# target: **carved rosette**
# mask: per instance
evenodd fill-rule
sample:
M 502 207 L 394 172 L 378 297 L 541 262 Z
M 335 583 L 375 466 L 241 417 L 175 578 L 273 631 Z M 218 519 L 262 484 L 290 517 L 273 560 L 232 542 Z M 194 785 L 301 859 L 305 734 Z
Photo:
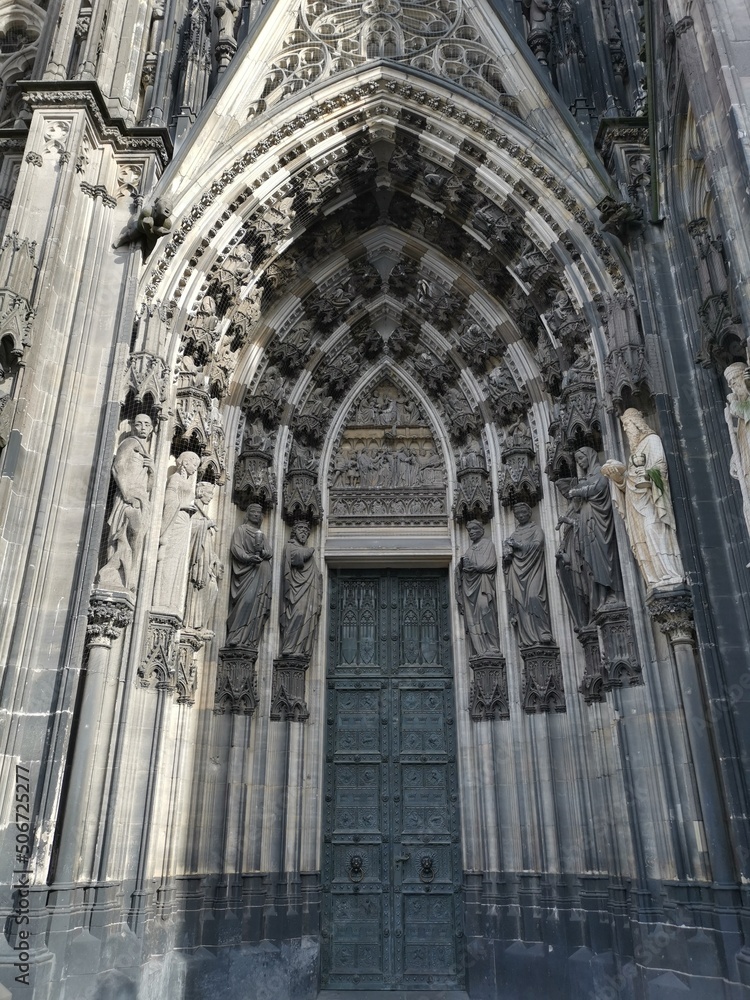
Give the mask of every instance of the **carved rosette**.
M 489 473 L 486 469 L 479 467 L 462 469 L 457 474 L 457 487 L 453 507 L 453 516 L 455 520 L 466 521 L 474 519 L 486 522 L 492 518 L 493 514 L 492 492 Z
M 538 503 L 542 496 L 541 473 L 536 463 L 536 457 L 531 436 L 524 424 L 520 424 L 508 434 L 501 453 L 503 464 L 499 470 L 499 481 L 498 494 L 503 507 L 510 507 L 518 503 L 525 503 L 532 507 Z
M 274 660 L 270 717 L 274 721 L 287 721 L 304 722 L 310 717 L 305 698 L 305 675 L 310 659 L 306 656 L 296 656 L 290 655 Z
M 203 646 L 205 635 L 200 635 L 190 630 L 184 630 L 181 634 L 177 650 L 175 689 L 177 704 L 194 705 L 197 683 L 197 668 L 196 655 Z
M 251 503 L 258 503 L 266 512 L 274 507 L 277 499 L 277 494 L 274 471 L 271 466 L 272 456 L 269 452 L 252 450 L 241 453 L 236 461 L 234 477 L 234 501 L 244 509 Z
M 219 652 L 219 660 L 217 669 L 214 712 L 219 715 L 227 712 L 252 716 L 258 704 L 257 678 L 255 668 L 258 652 L 256 648 L 245 646 L 232 646 L 222 648 Z
M 626 684 L 631 686 L 643 684 L 642 669 L 637 657 L 633 635 L 632 622 L 629 608 L 622 602 L 606 602 L 594 613 L 593 620 L 600 630 L 604 654 L 606 673 L 606 690 Z
M 666 635 L 672 647 L 682 644 L 694 645 L 695 639 L 695 630 L 692 599 L 686 588 L 676 588 L 670 592 L 656 592 L 647 596 L 646 602 L 650 616 L 657 625 L 662 633 Z
M 309 470 L 293 469 L 287 472 L 283 483 L 282 500 L 282 513 L 285 520 L 288 524 L 293 524 L 296 520 L 303 519 L 312 524 L 319 523 L 321 516 L 321 500 L 320 491 L 317 485 L 317 473 Z
M 125 378 L 124 395 L 132 394 L 137 403 L 143 404 L 147 396 L 151 397 L 157 410 L 161 411 L 166 402 L 168 390 L 169 368 L 167 364 L 161 357 L 145 352 L 138 352 L 130 355 L 128 359 Z
M 472 670 L 472 678 L 469 696 L 469 711 L 471 719 L 475 721 L 506 719 L 510 717 L 506 660 L 502 655 L 477 655 L 469 658 L 469 664 Z
M 560 712 L 566 711 L 566 707 L 559 651 L 557 645 L 536 645 L 520 649 L 524 665 L 522 681 L 522 706 L 524 711 L 529 714 L 553 711 Z
M 175 638 L 181 623 L 179 616 L 167 614 L 150 614 L 147 634 L 145 655 L 137 671 L 140 687 L 154 687 L 158 690 L 173 690 L 175 685 L 175 663 L 176 657 Z
M 132 623 L 134 607 L 133 600 L 123 594 L 113 594 L 97 591 L 91 598 L 88 614 L 87 633 L 87 646 L 91 647 L 111 648 L 112 642 L 118 638 L 122 630 Z

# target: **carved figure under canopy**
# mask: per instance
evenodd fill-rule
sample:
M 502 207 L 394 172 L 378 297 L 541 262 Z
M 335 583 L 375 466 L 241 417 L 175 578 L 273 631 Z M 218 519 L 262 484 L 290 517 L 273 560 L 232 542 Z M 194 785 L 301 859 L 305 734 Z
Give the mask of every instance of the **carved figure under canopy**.
M 726 418 L 732 446 L 732 458 L 730 464 L 730 474 L 739 482 L 743 500 L 743 510 L 747 526 L 750 532 L 750 392 L 746 383 L 746 377 L 750 371 L 744 363 L 739 362 L 729 365 L 724 372 L 724 376 L 731 391 L 727 398 Z
M 177 458 L 175 470 L 169 479 L 165 492 L 153 601 L 155 607 L 172 611 L 178 614 L 183 610 L 188 552 L 190 543 L 190 519 L 195 510 L 196 477 L 200 462 L 200 456 L 187 450 Z
M 495 547 L 491 539 L 484 537 L 484 527 L 480 521 L 473 520 L 468 522 L 467 527 L 471 543 L 457 564 L 456 587 L 458 608 L 464 619 L 464 623 L 470 646 L 470 655 L 501 655 L 496 595 L 497 556 Z
M 309 659 L 311 654 L 321 608 L 322 592 L 322 575 L 315 559 L 315 548 L 306 545 L 311 530 L 305 520 L 294 524 L 291 537 L 285 547 L 284 556 L 282 606 L 280 620 L 282 656 L 303 656 Z
M 189 567 L 189 584 L 186 607 L 185 625 L 201 633 L 211 629 L 214 607 L 218 594 L 218 582 L 223 576 L 224 568 L 215 551 L 216 522 L 209 516 L 208 509 L 215 491 L 214 483 L 206 482 L 197 483 L 195 499 L 195 513 L 192 519 Z
M 600 471 L 616 485 L 615 498 L 618 509 L 625 522 L 631 546 L 643 578 L 649 588 L 679 585 L 684 575 L 677 539 L 669 485 L 667 463 L 661 439 L 646 422 L 638 409 L 629 408 L 621 415 L 621 422 L 629 442 L 630 454 L 627 466 L 616 460 L 608 460 Z
M 583 575 L 583 588 L 591 615 L 607 600 L 621 593 L 619 566 L 614 527 L 614 517 L 609 484 L 604 474 L 596 450 L 590 447 L 582 447 L 574 454 L 581 475 L 577 483 L 570 487 L 569 498 L 580 500 L 577 518 L 577 543 Z
M 154 466 L 148 450 L 148 443 L 153 432 L 153 422 L 147 414 L 138 414 L 133 421 L 133 432 L 120 444 L 113 462 L 112 476 L 117 488 L 117 494 L 109 518 L 108 557 L 98 576 L 97 587 L 113 590 L 135 590 L 143 544 L 150 522 L 150 499 Z
M 542 529 L 531 520 L 532 515 L 531 508 L 526 504 L 516 504 L 513 508 L 518 527 L 505 541 L 503 547 L 503 561 L 511 618 L 517 629 L 520 648 L 552 644 L 545 564 L 545 541 Z
M 245 522 L 237 527 L 233 534 L 230 550 L 232 572 L 227 630 L 227 645 L 249 647 L 257 650 L 270 612 L 271 600 L 271 550 L 261 529 L 262 521 L 262 508 L 257 504 L 250 504 L 247 509 Z

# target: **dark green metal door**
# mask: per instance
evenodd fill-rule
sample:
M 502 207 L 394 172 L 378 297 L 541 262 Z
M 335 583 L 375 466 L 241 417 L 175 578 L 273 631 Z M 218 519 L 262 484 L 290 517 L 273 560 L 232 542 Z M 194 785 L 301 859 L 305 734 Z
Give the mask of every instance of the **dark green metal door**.
M 332 988 L 381 989 L 443 989 L 463 985 L 463 941 L 461 933 L 459 826 L 447 574 L 436 571 L 334 571 L 331 584 L 324 832 L 323 985 Z

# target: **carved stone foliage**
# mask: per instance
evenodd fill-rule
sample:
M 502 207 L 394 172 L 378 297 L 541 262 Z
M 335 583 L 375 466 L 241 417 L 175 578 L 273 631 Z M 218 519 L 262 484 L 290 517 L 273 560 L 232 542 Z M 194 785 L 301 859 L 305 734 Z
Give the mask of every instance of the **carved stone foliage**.
M 305 674 L 309 664 L 309 658 L 302 656 L 284 656 L 274 661 L 270 718 L 276 721 L 286 721 L 305 722 L 309 717 L 309 711 L 305 698 Z
M 523 669 L 521 697 L 523 710 L 529 714 L 552 711 L 561 712 L 566 711 L 566 705 L 559 651 L 554 644 L 522 647 Z
M 125 376 L 124 394 L 130 395 L 136 404 L 153 405 L 157 410 L 161 410 L 167 399 L 169 375 L 169 369 L 167 364 L 161 357 L 145 352 L 138 352 L 130 355 L 128 359 Z
M 541 473 L 536 462 L 536 456 L 532 437 L 526 424 L 519 420 L 506 431 L 501 453 L 503 464 L 499 471 L 499 482 L 498 493 L 503 507 L 509 507 L 521 502 L 534 507 L 542 497 Z
M 370 59 L 387 58 L 408 63 L 460 86 L 515 113 L 517 103 L 504 91 L 501 66 L 483 40 L 476 26 L 467 19 L 463 6 L 455 0 L 440 4 L 434 0 L 413 0 L 386 8 L 358 4 L 345 0 L 321 8 L 311 0 L 305 0 L 300 9 L 294 29 L 288 36 L 282 49 L 274 56 L 261 98 L 252 105 L 251 112 L 259 113 L 312 82 L 361 65 Z
M 91 598 L 88 614 L 87 630 L 87 644 L 91 647 L 96 646 L 110 648 L 113 641 L 118 638 L 122 630 L 132 622 L 134 607 L 133 601 L 127 596 L 123 594 L 108 594 L 98 591 Z
M 252 716 L 258 704 L 258 690 L 255 666 L 257 658 L 257 649 L 238 646 L 231 646 L 220 649 L 217 669 L 214 710 L 216 714 L 232 713 Z
M 154 687 L 160 690 L 172 690 L 175 684 L 176 660 L 175 638 L 180 625 L 180 617 L 169 614 L 150 614 L 147 633 L 145 653 L 137 671 L 140 687 Z
M 510 718 L 506 659 L 500 655 L 472 656 L 469 661 L 472 672 L 472 678 L 469 696 L 469 711 L 471 719 L 475 721 L 506 719 Z
M 672 647 L 682 644 L 695 645 L 695 629 L 692 599 L 689 591 L 683 586 L 676 586 L 668 591 L 662 590 L 648 595 L 646 603 L 652 620 L 657 624 L 661 632 L 666 635 Z
M 343 433 L 333 458 L 329 474 L 331 523 L 437 523 L 443 523 L 445 516 L 445 471 L 442 456 L 417 404 L 388 380 L 373 389 L 367 390 L 352 407 L 351 422 Z

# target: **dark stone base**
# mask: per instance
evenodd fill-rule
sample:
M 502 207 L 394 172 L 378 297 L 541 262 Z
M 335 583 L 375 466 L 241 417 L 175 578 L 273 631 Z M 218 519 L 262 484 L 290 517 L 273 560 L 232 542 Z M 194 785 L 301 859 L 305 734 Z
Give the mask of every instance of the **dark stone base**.
M 227 878 L 188 876 L 134 894 L 132 886 L 42 887 L 32 890 L 30 916 L 32 976 L 29 989 L 15 983 L 13 939 L 0 938 L 0 983 L 15 996 L 28 995 L 30 1000 L 312 1000 L 319 992 L 321 887 L 318 874 L 287 876 L 259 874 Z M 747 919 L 750 889 L 672 882 L 641 886 L 604 876 L 545 876 L 526 873 L 466 873 L 463 891 L 468 996 L 473 1000 L 685 1000 L 750 1000 L 750 952 L 743 947 L 742 918 Z

